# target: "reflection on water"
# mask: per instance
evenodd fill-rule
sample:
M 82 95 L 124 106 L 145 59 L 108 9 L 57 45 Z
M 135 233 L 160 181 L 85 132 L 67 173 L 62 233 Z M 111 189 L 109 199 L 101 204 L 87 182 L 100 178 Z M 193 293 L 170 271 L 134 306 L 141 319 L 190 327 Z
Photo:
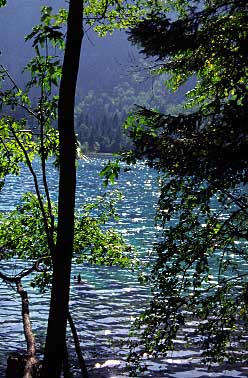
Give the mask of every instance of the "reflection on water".
M 125 355 L 127 351 L 121 343 L 127 337 L 130 323 L 149 300 L 148 290 L 138 284 L 136 275 L 132 272 L 114 267 L 109 268 L 87 265 L 73 266 L 71 286 L 71 295 L 70 306 L 72 315 L 77 327 L 83 352 L 87 361 L 90 361 L 92 376 L 121 377 L 129 375 L 124 368 Z M 156 185 L 155 174 L 143 164 L 139 164 L 133 171 L 123 174 L 118 183 L 124 194 L 123 202 L 118 206 L 119 220 L 115 225 L 131 243 L 135 244 L 143 255 L 151 245 L 155 238 L 153 219 L 158 192 Z M 151 361 L 148 372 L 143 376 L 158 377 L 243 377 L 247 376 L 243 367 L 236 371 L 221 371 L 217 368 L 209 372 L 199 364 L 199 355 L 197 351 L 185 349 L 184 338 L 179 336 L 177 342 L 178 351 L 161 361 Z M 14 351 L 24 352 L 25 344 L 22 328 L 20 299 L 13 288 L 2 283 L 0 287 L 0 323 L 1 327 L 0 348 L 0 377 L 4 377 L 5 363 L 7 354 Z M 86 161 L 78 161 L 77 207 L 104 191 L 101 185 L 102 180 L 97 176 L 106 159 L 97 157 Z M 30 314 L 38 346 L 40 350 L 44 344 L 45 329 L 48 312 L 48 294 L 37 294 L 34 289 L 28 288 L 30 300 Z M 23 192 L 33 190 L 32 179 L 25 169 L 23 175 L 19 177 L 8 177 L 6 186 L 0 195 L 0 207 L 2 211 L 13 209 Z M 57 174 L 51 164 L 47 173 L 52 197 L 56 200 Z M 24 263 L 17 260 L 13 266 L 8 263 L 1 263 L 1 269 L 8 271 L 23 269 Z M 79 284 L 73 277 L 80 273 L 83 281 Z M 26 289 L 28 284 L 24 279 L 23 284 Z

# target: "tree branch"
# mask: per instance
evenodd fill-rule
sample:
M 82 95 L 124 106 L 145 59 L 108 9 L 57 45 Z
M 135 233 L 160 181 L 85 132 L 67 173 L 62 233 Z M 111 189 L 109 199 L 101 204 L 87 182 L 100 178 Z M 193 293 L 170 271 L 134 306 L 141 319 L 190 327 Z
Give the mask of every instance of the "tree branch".
M 1 69 L 3 70 L 10 81 L 13 85 L 14 87 L 17 91 L 20 90 L 18 86 L 6 68 L 1 64 L 0 65 Z M 15 104 L 28 112 L 29 114 L 33 116 L 37 119 L 39 119 L 39 116 L 34 113 L 32 109 L 31 109 L 27 106 L 23 104 L 19 103 Z
M 15 283 L 17 284 L 21 279 L 35 271 L 39 271 L 39 264 L 44 260 L 48 258 L 50 258 L 50 256 L 45 256 L 36 260 L 35 262 L 29 269 L 21 271 L 21 272 L 16 275 L 12 276 L 7 275 L 0 271 L 0 277 L 4 282 Z
M 49 248 L 51 252 L 51 254 L 54 248 L 54 244 L 52 236 L 50 231 L 46 214 L 40 192 L 37 176 L 32 166 L 32 164 L 28 155 L 28 153 L 23 145 L 17 136 L 14 130 L 10 124 L 11 131 L 17 143 L 23 152 L 29 169 L 31 174 L 33 177 L 35 188 L 36 193 L 40 207 L 43 219 L 44 225 L 46 232 L 48 243 Z
M 68 314 L 68 321 L 70 326 L 74 341 L 74 343 L 78 359 L 82 375 L 82 378 L 89 378 L 89 377 L 85 362 L 81 351 L 79 339 L 78 337 L 76 328 L 71 315 L 69 311 Z

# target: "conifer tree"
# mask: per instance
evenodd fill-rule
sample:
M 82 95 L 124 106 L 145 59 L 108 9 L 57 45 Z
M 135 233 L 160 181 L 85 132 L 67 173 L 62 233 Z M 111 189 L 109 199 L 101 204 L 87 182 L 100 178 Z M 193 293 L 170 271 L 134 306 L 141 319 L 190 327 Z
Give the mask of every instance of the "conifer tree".
M 247 75 L 248 59 L 246 48 L 248 41 L 248 2 L 239 0 L 173 1 L 168 2 L 172 8 L 152 14 L 131 30 L 130 40 L 139 45 L 143 53 L 156 59 L 154 70 L 157 74 L 164 73 L 168 75 L 167 85 L 175 91 L 193 77 L 194 85 L 186 96 L 185 111 L 177 114 L 163 114 L 147 108 L 137 108 L 135 113 L 128 119 L 126 126 L 135 146 L 133 152 L 126 154 L 125 158 L 128 163 L 146 157 L 149 165 L 160 172 L 161 193 L 158 205 L 157 223 L 163 228 L 155 247 L 157 256 L 148 279 L 153 286 L 153 296 L 149 307 L 135 323 L 136 331 L 141 337 L 140 342 L 132 344 L 131 360 L 146 352 L 151 358 L 164 355 L 173 348 L 173 341 L 180 330 L 186 329 L 189 321 L 196 320 L 195 338 L 188 334 L 190 342 L 198 344 L 203 351 L 202 355 L 205 362 L 228 361 L 233 362 L 247 359 L 246 338 L 248 325 L 247 300 L 248 279 L 247 266 L 248 255 L 247 246 L 247 227 L 248 135 L 247 131 L 248 117 Z M 168 11 L 173 11 L 173 19 L 169 18 Z

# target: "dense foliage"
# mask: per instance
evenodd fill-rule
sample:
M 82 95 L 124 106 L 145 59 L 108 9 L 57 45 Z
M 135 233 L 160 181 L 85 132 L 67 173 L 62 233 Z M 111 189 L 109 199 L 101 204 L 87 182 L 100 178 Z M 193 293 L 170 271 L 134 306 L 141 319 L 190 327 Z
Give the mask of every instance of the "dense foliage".
M 143 352 L 151 357 L 163 355 L 173 348 L 176 336 L 182 329 L 190 342 L 200 346 L 204 360 L 210 364 L 217 361 L 234 361 L 247 359 L 247 290 L 248 286 L 247 265 L 247 202 L 248 161 L 247 156 L 247 130 L 248 112 L 247 81 L 248 5 L 247 1 L 232 0 L 192 1 L 170 1 L 175 16 L 171 20 L 166 12 L 153 13 L 130 32 L 130 39 L 141 46 L 145 55 L 157 57 L 156 72 L 169 74 L 167 84 L 175 90 L 194 75 L 195 87 L 188 92 L 185 112 L 174 114 L 164 114 L 145 108 L 137 108 L 136 113 L 129 118 L 126 125 L 134 144 L 134 151 L 126 154 L 125 159 L 131 163 L 140 158 L 147 158 L 148 164 L 160 171 L 161 194 L 158 205 L 157 222 L 161 227 L 156 246 L 156 257 L 149 279 L 153 287 L 153 296 L 149 307 L 135 323 L 136 333 L 141 339 L 132 342 L 131 360 L 142 360 Z M 193 333 L 186 326 L 194 319 L 195 329 Z
M 51 284 L 52 270 L 52 263 L 42 214 L 37 196 L 32 193 L 26 193 L 21 200 L 16 209 L 10 212 L 6 212 L 0 215 L 0 247 L 1 245 L 0 258 L 2 261 L 19 259 L 32 261 L 32 264 L 37 262 L 37 269 L 33 269 L 30 279 L 30 283 L 32 287 L 36 287 L 41 291 L 48 290 Z M 94 202 L 82 205 L 75 213 L 74 262 L 81 263 L 86 262 L 97 264 L 128 266 L 131 264 L 131 256 L 132 252 L 130 247 L 126 245 L 121 235 L 105 225 L 108 220 L 116 218 L 115 207 L 116 202 L 120 197 L 120 193 L 114 192 L 98 198 Z M 56 204 L 52 203 L 53 215 L 57 218 L 57 211 Z M 44 202 L 44 212 L 49 215 L 49 208 L 47 202 Z M 56 232 L 57 226 L 57 220 L 54 226 Z

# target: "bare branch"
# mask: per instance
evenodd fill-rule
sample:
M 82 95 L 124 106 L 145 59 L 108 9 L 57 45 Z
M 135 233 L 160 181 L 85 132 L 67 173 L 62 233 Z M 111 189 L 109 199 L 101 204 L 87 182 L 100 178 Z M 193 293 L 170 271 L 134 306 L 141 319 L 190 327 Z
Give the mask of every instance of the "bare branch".
M 11 283 L 17 283 L 23 278 L 26 276 L 30 275 L 32 272 L 37 271 L 41 271 L 39 268 L 40 263 L 45 260 L 51 257 L 49 256 L 43 256 L 36 260 L 34 264 L 29 268 L 25 270 L 23 270 L 17 274 L 13 276 L 11 276 L 7 275 L 0 271 L 0 277 L 3 281 Z

